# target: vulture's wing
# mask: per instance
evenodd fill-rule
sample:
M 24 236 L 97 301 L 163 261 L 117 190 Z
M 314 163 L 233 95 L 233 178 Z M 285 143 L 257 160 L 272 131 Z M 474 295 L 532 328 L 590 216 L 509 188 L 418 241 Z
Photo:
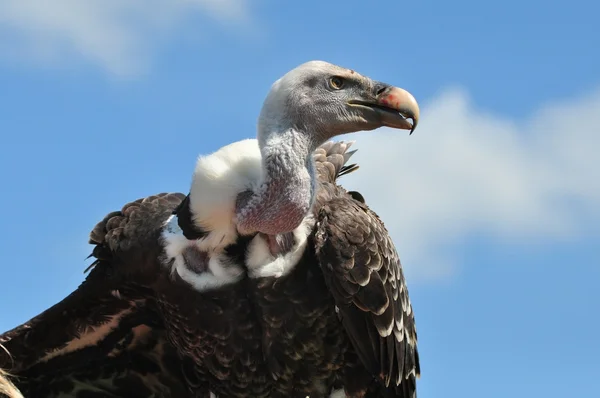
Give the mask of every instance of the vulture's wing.
M 411 398 L 416 396 L 416 379 L 420 374 L 420 369 L 415 322 L 400 261 L 394 245 L 382 221 L 364 202 L 364 198 L 358 192 L 348 192 L 334 183 L 337 178 L 357 169 L 356 165 L 344 165 L 354 152 L 347 152 L 350 143 L 328 144 L 318 150 L 315 158 L 319 175 L 320 187 L 317 197 L 317 227 L 315 239 L 316 251 L 325 279 L 337 305 L 342 322 L 361 361 L 371 374 L 377 377 L 400 398 Z
M 7 352 L 0 351 L 0 366 L 14 376 L 13 380 L 26 397 L 73 396 L 84 390 L 90 396 L 146 397 L 150 396 L 181 397 L 189 396 L 185 386 L 183 364 L 167 340 L 163 324 L 156 310 L 152 293 L 148 286 L 158 274 L 159 238 L 161 225 L 186 195 L 180 194 L 159 194 L 127 204 L 121 211 L 109 213 L 90 233 L 90 243 L 95 246 L 92 254 L 96 259 L 87 278 L 75 291 L 58 303 L 27 322 L 1 335 L 0 340 Z

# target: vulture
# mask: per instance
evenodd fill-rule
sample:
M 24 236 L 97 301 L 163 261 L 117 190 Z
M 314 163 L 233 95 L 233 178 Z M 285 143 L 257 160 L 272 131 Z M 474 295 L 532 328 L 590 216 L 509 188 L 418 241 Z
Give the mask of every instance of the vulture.
M 8 370 L 25 396 L 46 397 L 317 397 L 414 398 L 420 370 L 415 320 L 398 254 L 384 225 L 359 192 L 348 192 L 337 183 L 339 178 L 358 169 L 357 164 L 348 164 L 353 142 L 331 141 L 334 136 L 386 127 L 415 131 L 419 117 L 419 106 L 409 91 L 367 78 L 355 71 L 321 61 L 310 61 L 295 68 L 273 83 L 258 118 L 257 138 L 235 142 L 198 159 L 188 194 L 164 193 L 137 200 L 108 215 L 90 232 L 94 261 L 87 279 L 71 295 L 26 323 L 0 336 L 0 341 L 12 355 L 0 356 L 0 367 Z

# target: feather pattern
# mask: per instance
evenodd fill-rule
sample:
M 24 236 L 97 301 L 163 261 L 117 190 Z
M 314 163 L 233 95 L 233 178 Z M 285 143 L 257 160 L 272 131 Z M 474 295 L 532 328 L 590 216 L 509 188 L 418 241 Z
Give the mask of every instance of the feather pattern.
M 416 396 L 416 379 L 420 374 L 420 367 L 414 316 L 399 258 L 393 243 L 382 221 L 367 205 L 355 199 L 336 185 L 322 190 L 319 198 L 317 230 L 315 237 L 315 249 L 327 284 L 338 308 L 345 329 L 359 358 L 370 373 L 377 376 L 390 391 L 395 391 L 397 397 L 411 398 Z
M 160 226 L 185 195 L 181 194 L 160 194 L 129 203 L 119 211 L 110 213 L 90 232 L 90 243 L 94 245 L 92 256 L 96 259 L 90 268 L 89 275 L 75 291 L 58 303 L 22 325 L 0 335 L 0 341 L 10 354 L 0 353 L 0 366 L 16 376 L 14 382 L 25 396 L 46 397 L 136 396 L 159 397 L 191 397 L 185 377 L 187 363 L 179 359 L 176 351 L 169 342 L 150 287 L 156 281 L 160 266 L 156 252 Z
M 306 233 L 308 243 L 301 258 L 287 266 L 292 270 L 284 275 L 250 279 L 263 335 L 263 348 L 269 371 L 276 382 L 273 391 L 281 396 L 299 396 L 324 397 L 332 391 L 342 388 L 349 397 L 388 397 L 411 398 L 416 396 L 415 377 L 420 374 L 414 320 L 399 260 L 393 244 L 382 222 L 368 207 L 359 193 L 349 193 L 335 183 L 340 177 L 358 169 L 356 165 L 346 165 L 355 151 L 348 151 L 353 142 L 326 142 L 314 152 L 315 169 L 318 173 L 317 194 L 312 216 L 317 220 Z

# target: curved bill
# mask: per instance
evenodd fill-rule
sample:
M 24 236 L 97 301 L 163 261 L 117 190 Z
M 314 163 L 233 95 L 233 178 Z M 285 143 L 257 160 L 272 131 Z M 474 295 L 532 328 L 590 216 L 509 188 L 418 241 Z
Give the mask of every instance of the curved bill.
M 410 135 L 414 131 L 418 123 L 420 111 L 416 99 L 407 91 L 401 88 L 392 86 L 385 85 L 379 87 L 378 91 L 373 100 L 369 101 L 361 100 L 353 100 L 348 102 L 355 106 L 367 107 L 377 115 L 378 122 L 383 126 L 400 129 L 410 130 Z

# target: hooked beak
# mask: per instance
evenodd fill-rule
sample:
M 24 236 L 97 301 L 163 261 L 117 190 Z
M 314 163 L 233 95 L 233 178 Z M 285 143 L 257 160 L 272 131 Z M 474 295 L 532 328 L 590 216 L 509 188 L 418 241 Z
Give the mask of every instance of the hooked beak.
M 410 135 L 414 131 L 418 123 L 420 113 L 418 104 L 415 98 L 407 91 L 401 88 L 391 86 L 381 83 L 376 83 L 374 97 L 373 101 L 356 100 L 352 100 L 347 103 L 353 106 L 359 106 L 364 108 L 368 108 L 373 112 L 381 126 L 385 126 L 393 128 L 410 130 Z M 412 123 L 407 120 L 411 119 Z

